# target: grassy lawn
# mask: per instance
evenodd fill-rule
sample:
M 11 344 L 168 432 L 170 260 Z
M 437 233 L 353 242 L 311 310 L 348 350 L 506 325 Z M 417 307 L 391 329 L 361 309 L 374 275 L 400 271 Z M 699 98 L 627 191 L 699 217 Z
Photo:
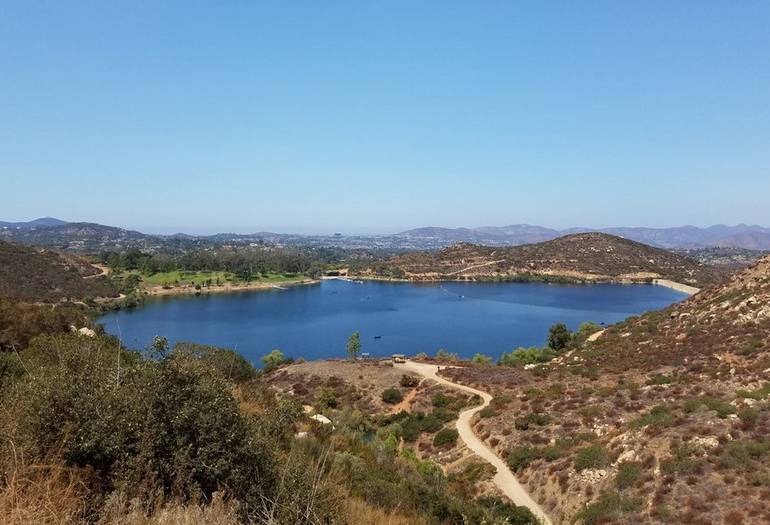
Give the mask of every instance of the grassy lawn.
M 169 272 L 161 272 L 150 275 L 146 274 L 142 274 L 142 278 L 145 284 L 151 286 L 171 286 L 191 284 L 194 285 L 205 285 L 210 279 L 212 285 L 232 283 L 241 283 L 245 282 L 229 272 L 219 271 L 188 271 L 178 270 Z M 258 274 L 254 276 L 251 282 L 258 282 L 275 283 L 295 280 L 303 277 L 302 275 L 294 274 L 287 274 L 269 273 L 267 274 Z

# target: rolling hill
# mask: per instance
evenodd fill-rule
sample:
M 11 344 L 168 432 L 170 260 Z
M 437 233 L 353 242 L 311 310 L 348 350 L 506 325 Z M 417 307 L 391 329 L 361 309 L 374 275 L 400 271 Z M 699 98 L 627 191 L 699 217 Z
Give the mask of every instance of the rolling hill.
M 367 267 L 357 273 L 364 275 L 399 275 L 412 280 L 443 280 L 447 279 L 472 280 L 494 279 L 507 280 L 558 280 L 596 282 L 618 281 L 645 282 L 660 278 L 700 287 L 719 282 L 723 275 L 721 270 L 705 266 L 683 256 L 616 236 L 602 233 L 583 233 L 568 235 L 546 242 L 510 247 L 490 247 L 463 243 L 435 252 L 421 252 L 394 256 L 381 265 Z
M 109 279 L 102 275 L 100 270 L 82 259 L 72 255 L 48 249 L 31 247 L 0 241 L 0 296 L 22 301 L 33 302 L 59 301 L 64 299 L 79 300 L 89 298 L 118 296 L 117 289 Z

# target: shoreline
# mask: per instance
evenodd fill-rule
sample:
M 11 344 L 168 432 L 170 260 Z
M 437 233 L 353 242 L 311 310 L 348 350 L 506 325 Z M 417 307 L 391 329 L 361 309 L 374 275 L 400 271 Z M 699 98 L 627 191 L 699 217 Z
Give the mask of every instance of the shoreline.
M 165 288 L 158 286 L 150 288 L 139 288 L 144 297 L 156 297 L 186 295 L 200 295 L 243 292 L 248 291 L 254 291 L 274 289 L 282 289 L 290 287 L 316 284 L 321 283 L 319 279 L 304 278 L 295 280 L 281 281 L 272 283 L 262 282 L 253 282 L 234 285 L 232 284 L 214 285 L 197 289 L 193 286 L 188 285 L 179 287 Z
M 700 290 L 699 288 L 673 281 L 665 279 L 654 279 L 653 284 L 669 288 L 686 294 L 690 296 L 697 294 Z
M 449 279 L 451 278 L 416 279 L 373 276 L 353 275 L 345 280 L 356 280 L 384 282 L 429 283 L 442 283 L 446 282 L 463 283 L 523 283 L 533 283 L 571 285 L 616 284 L 649 285 L 657 285 L 669 288 L 691 296 L 697 293 L 702 289 L 693 286 L 663 278 L 635 279 L 623 278 L 597 279 L 578 279 L 567 276 L 561 277 L 553 274 L 552 279 L 546 278 L 518 278 L 514 277 L 509 279 L 481 278 Z

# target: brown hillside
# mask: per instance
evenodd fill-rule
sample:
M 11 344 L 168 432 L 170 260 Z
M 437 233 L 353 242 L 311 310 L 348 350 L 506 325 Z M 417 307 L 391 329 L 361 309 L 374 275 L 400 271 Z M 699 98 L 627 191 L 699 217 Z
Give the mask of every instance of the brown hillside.
M 0 296 L 23 301 L 56 301 L 64 299 L 81 300 L 86 298 L 117 296 L 117 288 L 105 277 L 100 275 L 102 271 L 82 259 L 71 255 L 47 249 L 24 246 L 0 241 Z
M 541 243 L 510 247 L 487 247 L 469 244 L 459 244 L 437 252 L 421 252 L 396 256 L 389 260 L 386 267 L 390 274 L 397 273 L 414 280 L 448 279 L 481 279 L 488 278 L 511 279 L 549 279 L 560 278 L 577 281 L 623 281 L 642 282 L 657 278 L 667 279 L 697 287 L 701 287 L 719 282 L 724 276 L 722 271 L 670 252 L 616 236 L 597 232 L 569 235 Z M 369 273 L 379 273 L 370 268 Z
M 556 523 L 575 523 L 581 517 L 593 523 L 770 523 L 770 256 L 719 286 L 713 287 L 665 310 L 636 317 L 607 329 L 597 340 L 534 369 L 499 367 L 468 367 L 445 370 L 451 379 L 489 390 L 500 400 L 492 411 L 476 421 L 475 431 L 515 466 L 523 483 L 538 502 L 545 506 Z

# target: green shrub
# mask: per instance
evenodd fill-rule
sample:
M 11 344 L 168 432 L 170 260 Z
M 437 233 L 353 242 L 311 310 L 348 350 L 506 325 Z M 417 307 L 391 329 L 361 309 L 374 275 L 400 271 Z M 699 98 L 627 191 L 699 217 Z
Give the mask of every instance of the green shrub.
M 442 428 L 445 421 L 443 421 L 435 416 L 434 414 L 428 414 L 423 417 L 419 422 L 421 431 L 429 433 L 434 433 L 438 431 Z
M 273 349 L 269 354 L 267 354 L 261 358 L 263 365 L 263 370 L 266 374 L 285 364 L 292 362 L 290 358 L 285 357 L 285 356 L 281 351 L 277 349 Z
M 594 405 L 584 407 L 584 408 L 580 410 L 581 415 L 588 418 L 596 418 L 602 415 L 602 411 L 601 407 Z
M 482 418 L 488 418 L 493 417 L 497 415 L 496 412 L 493 407 L 489 406 L 488 406 L 479 411 L 479 417 Z
M 563 350 L 572 342 L 572 333 L 566 325 L 562 323 L 557 323 L 550 327 L 548 336 L 547 345 L 550 349 L 558 352 Z
M 660 465 L 661 472 L 667 475 L 687 474 L 692 472 L 696 469 L 697 463 L 695 457 L 698 452 L 698 448 L 694 445 L 690 443 L 683 443 L 678 446 L 672 451 L 672 455 L 668 458 L 662 461 Z
M 531 462 L 541 457 L 539 450 L 533 447 L 527 446 L 521 446 L 513 449 L 509 452 L 507 463 L 514 472 L 517 472 L 529 466 Z
M 452 403 L 453 400 L 454 399 L 442 393 L 438 393 L 433 395 L 431 401 L 433 406 L 441 408 L 442 407 L 446 407 Z
M 649 413 L 642 416 L 630 422 L 629 426 L 634 429 L 640 429 L 646 426 L 654 426 L 660 428 L 670 427 L 674 421 L 674 417 L 669 406 L 659 405 L 652 408 Z
M 610 462 L 608 453 L 601 445 L 590 445 L 578 451 L 574 461 L 575 467 L 576 470 L 581 471 L 585 469 L 600 469 L 608 466 Z
M 457 419 L 459 414 L 458 410 L 450 408 L 443 407 L 441 408 L 436 408 L 432 411 L 431 415 L 443 423 L 446 423 L 453 420 Z
M 403 400 L 403 395 L 399 389 L 393 388 L 389 388 L 384 390 L 381 397 L 384 402 L 390 404 L 397 404 Z
M 446 350 L 442 348 L 438 350 L 435 356 L 437 360 L 458 361 L 459 357 L 457 353 L 450 353 Z
M 755 408 L 749 407 L 745 407 L 738 410 L 738 417 L 745 423 L 749 425 L 753 425 L 759 417 L 759 411 Z
M 318 407 L 322 409 L 335 408 L 339 405 L 337 398 L 336 393 L 334 389 L 329 387 L 319 387 L 316 391 L 315 396 L 315 400 Z
M 530 413 L 525 416 L 515 418 L 514 423 L 514 427 L 518 430 L 526 430 L 530 428 L 530 426 L 536 425 L 539 426 L 544 426 L 550 422 L 550 416 L 545 414 L 537 413 Z
M 256 378 L 257 372 L 253 365 L 246 360 L 243 356 L 231 350 L 209 345 L 198 344 L 189 342 L 179 342 L 174 347 L 174 352 L 186 354 L 199 359 L 221 374 L 224 377 L 237 383 L 242 383 Z M 281 355 L 281 360 L 280 364 L 291 362 Z M 281 352 L 274 350 L 273 352 Z
M 457 430 L 453 429 L 444 428 L 435 435 L 433 441 L 433 446 L 439 447 L 450 444 L 454 444 L 459 436 Z
M 700 400 L 708 409 L 716 412 L 719 418 L 724 418 L 731 414 L 735 414 L 736 410 L 734 406 L 727 402 L 716 398 L 705 397 Z
M 757 400 L 761 400 L 767 398 L 770 394 L 770 383 L 765 383 L 763 386 L 757 389 L 749 391 L 747 390 L 740 390 L 736 391 L 736 398 L 745 398 Z
M 401 376 L 399 383 L 401 387 L 408 388 L 412 388 L 418 386 L 420 382 L 419 378 L 415 376 L 407 374 Z
M 629 462 L 624 462 L 619 465 L 615 478 L 615 485 L 621 490 L 632 487 L 640 477 L 642 472 L 641 466 L 637 463 Z
M 271 446 L 262 446 L 264 439 L 240 412 L 238 404 L 231 394 L 232 386 L 206 363 L 191 355 L 179 354 L 157 361 L 141 359 L 139 355 L 121 350 L 110 339 L 69 336 L 38 340 L 25 356 L 30 372 L 15 382 L 10 390 L 3 393 L 3 404 L 12 416 L 12 422 L 0 415 L 0 429 L 26 457 L 44 458 L 53 451 L 59 451 L 68 465 L 92 468 L 96 479 L 106 491 L 122 488 L 129 497 L 150 500 L 155 498 L 189 500 L 210 499 L 214 492 L 225 486 L 230 488 L 230 494 L 248 506 L 260 504 L 264 497 L 272 498 L 276 480 Z
M 764 462 L 770 453 L 770 439 L 766 439 L 762 441 L 746 439 L 742 439 L 729 442 L 725 447 L 724 453 L 721 459 L 721 463 L 723 467 L 749 471 L 754 468 L 756 462 Z
M 584 525 L 596 525 L 613 521 L 632 522 L 625 519 L 629 513 L 637 512 L 642 507 L 642 502 L 640 499 L 623 496 L 616 492 L 603 492 L 596 501 L 584 507 L 576 516 Z
M 558 355 L 556 352 L 549 348 L 542 348 L 534 347 L 526 348 L 520 347 L 510 352 L 501 354 L 497 364 L 504 366 L 518 366 L 530 364 L 546 363 Z
M 480 353 L 476 353 L 471 360 L 474 364 L 483 366 L 487 366 L 492 364 L 492 358 Z

